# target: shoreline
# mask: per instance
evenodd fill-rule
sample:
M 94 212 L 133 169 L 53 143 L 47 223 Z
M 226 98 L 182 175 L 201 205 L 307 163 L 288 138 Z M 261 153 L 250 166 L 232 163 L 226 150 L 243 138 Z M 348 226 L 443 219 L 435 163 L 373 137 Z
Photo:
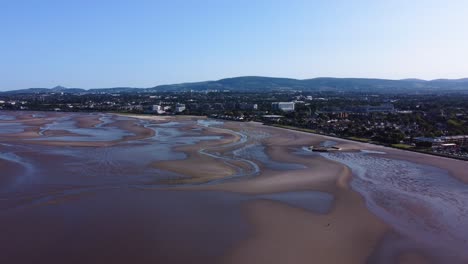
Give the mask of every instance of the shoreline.
M 6 112 L 38 112 L 62 114 L 109 114 L 118 116 L 135 118 L 144 120 L 157 121 L 162 121 L 169 120 L 175 118 L 183 118 L 185 117 L 191 119 L 197 118 L 198 119 L 211 119 L 223 121 L 236 122 L 240 121 L 227 120 L 214 118 L 204 115 L 197 116 L 195 115 L 161 115 L 143 114 L 139 114 L 116 112 L 111 112 L 103 111 L 105 112 L 83 111 L 57 111 L 49 110 L 51 111 L 43 110 L 0 110 Z M 258 121 L 248 121 L 251 122 L 262 124 L 266 126 L 286 129 L 288 130 L 301 132 L 327 137 L 334 139 L 339 139 L 346 140 L 358 143 L 362 143 L 389 148 L 397 150 L 401 150 L 410 152 L 423 154 L 445 158 L 459 160 L 464 161 L 468 161 L 468 158 L 440 154 L 438 153 L 428 152 L 421 150 L 416 150 L 409 148 L 402 148 L 385 145 L 383 143 L 375 142 L 368 142 L 357 140 L 347 137 L 332 136 L 332 135 L 317 133 L 305 128 L 296 127 L 283 125 L 271 124 L 266 124 L 262 122 Z M 244 121 L 239 123 L 245 123 Z
M 343 137 L 335 136 L 313 132 L 308 129 L 290 126 L 270 124 L 261 123 L 266 126 L 280 128 L 300 132 L 321 136 L 328 137 L 332 139 L 338 139 L 345 140 L 358 143 L 368 144 L 376 146 L 380 146 L 386 148 L 390 148 L 390 149 L 406 151 L 410 152 L 435 156 L 443 158 L 459 160 L 464 161 L 468 161 L 468 158 L 447 155 L 443 155 L 438 153 L 428 152 L 421 150 L 416 150 L 409 148 L 402 148 L 385 145 L 382 143 L 376 142 L 355 140 L 351 138 L 347 137 Z M 257 122 L 260 123 L 262 122 Z
M 337 137 L 309 132 L 297 130 L 289 128 L 274 126 L 264 125 L 270 127 L 277 129 L 282 129 L 288 131 L 294 131 L 298 133 L 302 133 L 325 138 L 326 139 L 342 141 L 350 143 L 359 145 L 368 146 L 367 150 L 368 149 L 377 149 L 382 150 L 387 154 L 383 157 L 388 157 L 394 159 L 398 159 L 404 161 L 409 161 L 424 165 L 437 165 L 437 167 L 442 167 L 450 172 L 456 178 L 464 182 L 468 183 L 468 176 L 458 168 L 463 165 L 468 167 L 468 161 L 461 159 L 457 159 L 449 157 L 444 156 L 434 155 L 428 153 L 413 151 L 405 149 L 395 148 L 382 145 L 374 144 L 366 142 L 355 141 L 350 139 Z M 449 165 L 445 163 L 451 163 Z

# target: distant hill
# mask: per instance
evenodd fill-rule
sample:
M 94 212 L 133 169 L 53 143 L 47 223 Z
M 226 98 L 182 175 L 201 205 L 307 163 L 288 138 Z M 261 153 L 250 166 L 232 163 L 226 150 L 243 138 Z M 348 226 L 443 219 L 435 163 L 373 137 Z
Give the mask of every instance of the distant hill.
M 109 88 L 95 88 L 91 89 L 75 88 L 68 88 L 60 86 L 57 86 L 53 88 L 31 88 L 15 90 L 0 92 L 0 94 L 31 94 L 54 93 L 67 93 L 71 94 L 88 93 L 110 93 L 131 92 L 136 92 L 145 90 L 142 88 L 119 87 Z
M 217 81 L 211 81 L 163 85 L 147 88 L 116 87 L 112 88 L 98 88 L 85 90 L 80 88 L 68 88 L 60 86 L 52 88 L 33 88 L 3 92 L 2 94 L 25 94 L 48 93 L 117 93 L 134 92 L 189 91 L 218 90 L 243 91 L 247 92 L 250 91 L 265 92 L 287 90 L 320 91 L 336 91 L 386 93 L 425 92 L 448 92 L 461 91 L 468 92 L 468 78 L 462 79 L 440 79 L 428 81 L 417 79 L 392 80 L 384 79 L 356 78 L 331 78 L 325 77 L 301 80 L 297 79 L 251 76 L 239 77 L 222 79 Z
M 31 88 L 16 90 L 7 91 L 1 93 L 8 94 L 26 94 L 45 93 L 59 93 L 63 92 L 72 93 L 77 93 L 86 92 L 87 90 L 79 88 L 68 88 L 61 86 L 55 86 L 57 87 L 49 88 Z
M 468 91 L 468 79 L 448 80 L 438 80 L 428 81 L 417 79 L 394 80 L 380 79 L 354 78 L 325 78 L 325 77 L 301 80 L 288 78 L 278 78 L 266 77 L 249 76 L 245 77 L 238 77 L 205 82 L 189 83 L 156 86 L 145 90 L 150 91 L 168 91 L 211 90 L 251 91 L 262 91 L 266 92 L 270 91 L 289 90 L 320 91 L 339 91 L 372 92 L 403 92 L 464 91 Z

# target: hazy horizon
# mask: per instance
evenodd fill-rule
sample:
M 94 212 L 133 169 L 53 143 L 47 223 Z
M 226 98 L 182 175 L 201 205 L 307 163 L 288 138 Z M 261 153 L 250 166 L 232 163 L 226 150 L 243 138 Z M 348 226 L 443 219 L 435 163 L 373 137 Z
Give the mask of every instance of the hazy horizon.
M 111 1 L 80 1 L 76 3 L 47 0 L 43 1 L 18 1 L 3 3 L 0 13 L 0 24 L 5 25 L 1 31 L 0 52 L 2 56 L 0 90 L 11 90 L 35 87 L 51 87 L 58 86 L 88 88 L 123 87 L 152 87 L 158 85 L 213 80 L 241 76 L 274 76 L 298 79 L 307 79 L 316 77 L 401 79 L 414 78 L 429 80 L 442 78 L 455 79 L 468 77 L 468 33 L 464 28 L 468 21 L 468 3 L 464 1 L 394 1 L 390 2 L 360 1 L 350 3 L 339 1 L 326 2 L 294 1 L 238 1 L 231 3 L 212 0 L 194 3 L 179 1 L 168 2 L 143 0 L 124 3 Z
M 9 91 L 25 89 L 36 88 L 48 88 L 50 89 L 58 87 L 68 88 L 91 89 L 120 88 L 118 87 L 125 88 L 140 88 L 142 89 L 156 87 L 162 85 L 173 85 L 189 83 L 193 83 L 217 81 L 225 79 L 238 78 L 250 77 L 271 78 L 290 79 L 303 80 L 323 78 L 349 79 L 365 79 L 388 80 L 392 80 L 396 81 L 409 80 L 431 81 L 440 80 L 459 80 L 464 79 L 462 80 L 468 79 L 468 77 L 455 78 L 451 79 L 447 78 L 428 79 L 414 78 L 392 79 L 381 78 L 363 77 L 341 77 L 327 76 L 323 76 L 308 78 L 301 79 L 289 77 L 273 76 L 265 76 L 247 75 L 245 76 L 237 76 L 227 77 L 219 79 L 201 80 L 192 81 L 176 83 L 163 83 L 145 87 L 141 86 L 127 85 L 121 85 L 105 87 L 99 87 L 93 86 L 85 87 L 75 86 L 73 85 L 69 86 L 58 84 L 52 86 L 44 87 L 36 86 L 26 87 L 15 89 L 3 89 L 0 86 L 0 91 Z

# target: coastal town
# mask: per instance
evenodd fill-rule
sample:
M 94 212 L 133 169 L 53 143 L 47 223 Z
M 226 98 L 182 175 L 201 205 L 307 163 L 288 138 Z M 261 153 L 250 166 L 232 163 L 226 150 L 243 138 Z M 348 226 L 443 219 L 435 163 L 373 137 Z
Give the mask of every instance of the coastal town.
M 105 92 L 71 92 L 66 87 L 40 93 L 8 93 L 0 94 L 0 110 L 32 110 L 66 112 L 111 112 L 156 115 L 184 115 L 207 116 L 219 119 L 239 121 L 255 121 L 270 125 L 283 127 L 370 143 L 464 159 L 468 159 L 468 97 L 467 93 L 422 95 L 418 94 L 396 94 L 288 91 L 264 92 L 240 92 L 225 90 L 211 90 L 172 92 L 117 92 L 113 93 Z

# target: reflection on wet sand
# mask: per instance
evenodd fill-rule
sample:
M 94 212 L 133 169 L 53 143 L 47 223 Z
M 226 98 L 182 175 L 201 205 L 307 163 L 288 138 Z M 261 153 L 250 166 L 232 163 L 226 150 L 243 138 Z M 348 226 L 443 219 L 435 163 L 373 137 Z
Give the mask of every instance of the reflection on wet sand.
M 77 262 L 199 263 L 284 263 L 284 250 L 295 253 L 289 259 L 295 262 L 346 263 L 394 263 L 409 256 L 444 263 L 463 263 L 468 257 L 463 254 L 468 234 L 463 228 L 466 217 L 466 184 L 453 178 L 445 169 L 389 158 L 398 155 L 363 145 L 249 123 L 224 122 L 196 117 L 144 117 L 101 114 L 10 112 L 0 112 L 0 164 L 3 172 L 0 181 L 0 224 L 3 228 L 0 244 L 7 254 L 0 255 L 1 262 L 26 263 L 38 262 L 59 263 L 72 259 Z M 344 152 L 319 154 L 308 151 L 304 146 L 337 144 Z M 461 161 L 448 161 L 460 168 L 467 168 Z M 368 148 L 366 153 L 355 151 Z M 354 175 L 351 181 L 349 167 Z M 283 250 L 275 249 L 280 244 Z
M 447 171 L 427 165 L 421 165 L 403 161 L 385 158 L 385 152 L 372 152 L 366 151 L 359 153 L 322 153 L 322 155 L 330 159 L 341 162 L 351 168 L 355 176 L 352 182 L 353 188 L 363 195 L 370 210 L 394 227 L 403 238 L 397 239 L 395 243 L 404 242 L 419 250 L 424 251 L 428 254 L 437 253 L 434 257 L 446 262 L 456 263 L 468 258 L 468 254 L 465 250 L 468 246 L 468 232 L 466 225 L 468 218 L 468 185 L 450 176 Z M 386 246 L 386 258 L 390 253 L 390 246 Z M 386 243 L 391 243 L 396 239 L 387 238 Z M 398 254 L 398 246 L 392 254 Z

